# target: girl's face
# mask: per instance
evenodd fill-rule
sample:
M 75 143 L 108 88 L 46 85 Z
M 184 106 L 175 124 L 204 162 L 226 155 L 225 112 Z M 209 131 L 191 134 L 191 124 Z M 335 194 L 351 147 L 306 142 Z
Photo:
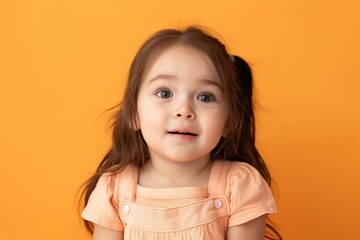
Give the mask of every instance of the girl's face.
M 226 135 L 225 129 L 228 117 L 228 109 L 222 89 L 221 81 L 213 64 L 209 57 L 197 49 L 181 45 L 174 45 L 162 52 L 150 68 L 144 78 L 140 88 L 137 103 L 138 115 L 137 128 L 140 129 L 148 147 L 151 160 L 159 159 L 169 161 L 184 162 L 202 159 L 209 159 L 211 150 L 215 148 L 221 137 Z

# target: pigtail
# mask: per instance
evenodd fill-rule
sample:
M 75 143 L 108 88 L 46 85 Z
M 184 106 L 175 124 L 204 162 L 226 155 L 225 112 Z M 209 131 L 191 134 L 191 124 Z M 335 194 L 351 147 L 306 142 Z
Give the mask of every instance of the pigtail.
M 248 63 L 243 59 L 238 56 L 234 56 L 234 64 L 236 69 L 237 77 L 237 82 L 239 85 L 238 100 L 239 98 L 238 107 L 242 115 L 242 122 L 240 132 L 241 132 L 240 139 L 240 158 L 247 162 L 256 168 L 267 182 L 270 186 L 271 180 L 270 173 L 267 168 L 266 165 L 258 151 L 255 145 L 255 132 L 256 128 L 255 123 L 255 119 L 252 94 L 253 96 L 253 81 L 252 72 L 250 67 Z
M 271 176 L 269 171 L 265 163 L 257 149 L 255 143 L 255 118 L 254 111 L 252 93 L 253 95 L 253 81 L 252 72 L 250 67 L 248 63 L 243 59 L 238 56 L 233 56 L 234 63 L 236 70 L 237 78 L 237 82 L 239 85 L 240 92 L 239 90 L 238 95 L 239 100 L 237 104 L 239 109 L 242 114 L 241 134 L 240 135 L 241 142 L 238 147 L 239 147 L 239 156 L 241 160 L 248 163 L 257 169 L 262 176 L 267 182 L 270 187 L 271 183 Z M 265 238 L 272 240 L 278 239 L 282 240 L 281 236 L 276 230 L 270 220 L 266 224 L 266 234 Z

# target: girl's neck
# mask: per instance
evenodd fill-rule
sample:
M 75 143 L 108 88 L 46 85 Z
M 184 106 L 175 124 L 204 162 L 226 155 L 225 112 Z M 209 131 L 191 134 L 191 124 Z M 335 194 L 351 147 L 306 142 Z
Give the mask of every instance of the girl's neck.
M 169 161 L 158 159 L 154 160 L 148 160 L 145 166 L 140 169 L 139 176 L 138 184 L 144 187 L 155 188 L 166 188 L 185 187 L 206 186 L 209 180 L 211 169 L 211 162 L 209 158 L 205 158 L 201 159 L 187 162 L 179 162 Z

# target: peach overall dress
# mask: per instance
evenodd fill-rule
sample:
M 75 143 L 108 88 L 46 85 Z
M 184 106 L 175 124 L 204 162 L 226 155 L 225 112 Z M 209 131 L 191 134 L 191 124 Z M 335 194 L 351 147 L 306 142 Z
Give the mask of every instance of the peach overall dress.
M 141 187 L 137 184 L 139 169 L 129 164 L 124 171 L 116 175 L 105 175 L 101 177 L 95 189 L 91 195 L 89 201 L 82 214 L 82 218 L 104 227 L 124 232 L 124 240 L 145 239 L 158 240 L 181 239 L 226 239 L 227 228 L 241 224 L 256 218 L 262 215 L 276 212 L 276 206 L 271 192 L 267 184 L 256 169 L 245 163 L 218 160 L 213 162 L 209 180 L 208 186 L 158 189 Z

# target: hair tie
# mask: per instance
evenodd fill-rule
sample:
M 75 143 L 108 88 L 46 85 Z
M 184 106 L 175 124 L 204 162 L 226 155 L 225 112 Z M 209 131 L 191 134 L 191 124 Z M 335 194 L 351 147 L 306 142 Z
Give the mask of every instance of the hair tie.
M 234 55 L 229 55 L 229 56 L 233 63 L 235 60 L 235 59 Z

